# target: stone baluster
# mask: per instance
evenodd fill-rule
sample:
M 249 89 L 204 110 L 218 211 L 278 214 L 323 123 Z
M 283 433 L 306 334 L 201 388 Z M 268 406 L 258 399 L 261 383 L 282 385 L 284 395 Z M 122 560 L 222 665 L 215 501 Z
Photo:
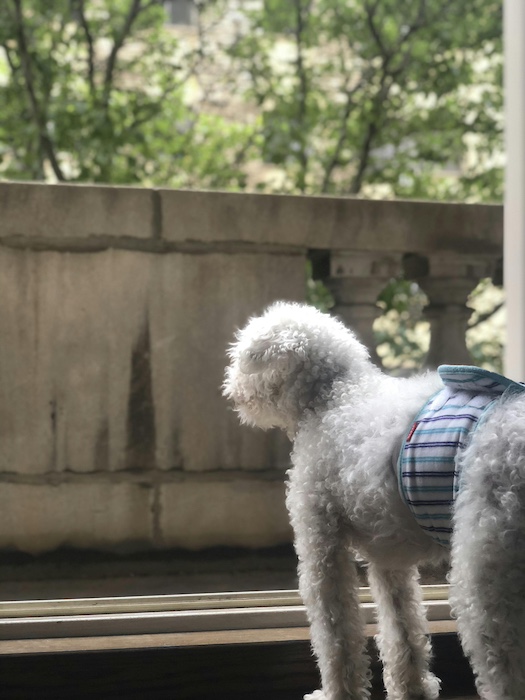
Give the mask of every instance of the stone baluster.
M 405 255 L 404 265 L 405 275 L 416 280 L 428 297 L 429 303 L 425 310 L 425 315 L 431 325 L 431 337 L 430 346 L 425 365 L 434 368 L 441 364 L 472 364 L 472 359 L 466 345 L 466 332 L 472 311 L 467 305 L 468 297 L 482 278 L 493 276 L 498 261 L 485 255 L 459 255 L 455 253 L 435 253 L 425 258 L 415 255 Z
M 333 252 L 330 257 L 329 277 L 323 280 L 334 297 L 335 305 L 331 311 L 346 323 L 369 349 L 373 361 L 380 365 L 382 361 L 377 357 L 373 328 L 374 321 L 382 313 L 377 304 L 378 296 L 392 277 L 398 276 L 402 270 L 402 255 L 394 253 L 385 254 L 378 252 L 348 252 Z

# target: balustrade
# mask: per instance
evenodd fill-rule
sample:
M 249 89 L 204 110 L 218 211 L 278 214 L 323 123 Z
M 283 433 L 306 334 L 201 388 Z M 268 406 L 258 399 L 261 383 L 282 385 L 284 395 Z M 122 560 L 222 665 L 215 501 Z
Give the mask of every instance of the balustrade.
M 377 296 L 390 280 L 401 275 L 418 283 L 430 299 L 425 313 L 433 331 L 427 364 L 470 362 L 465 343 L 468 296 L 481 278 L 494 275 L 502 254 L 502 207 L 494 206 L 140 189 L 117 187 L 0 183 L 0 482 L 0 547 L 35 552 L 61 547 L 142 548 L 232 546 L 270 546 L 291 539 L 284 503 L 284 473 L 289 463 L 289 445 L 281 434 L 242 427 L 221 394 L 227 347 L 237 327 L 276 299 L 305 300 L 305 262 L 311 256 L 316 277 L 323 279 L 336 301 L 333 311 L 349 324 L 371 349 L 376 362 L 373 323 L 380 311 Z

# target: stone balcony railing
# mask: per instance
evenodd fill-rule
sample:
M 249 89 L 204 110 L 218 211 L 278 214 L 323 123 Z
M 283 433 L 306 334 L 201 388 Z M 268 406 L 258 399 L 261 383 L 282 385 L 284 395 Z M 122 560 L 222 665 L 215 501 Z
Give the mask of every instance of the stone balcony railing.
M 0 547 L 35 552 L 66 546 L 118 549 L 179 547 L 198 548 L 216 545 L 267 546 L 290 540 L 290 532 L 284 506 L 283 474 L 288 464 L 288 441 L 278 432 L 265 433 L 242 427 L 220 394 L 227 347 L 236 328 L 275 299 L 305 299 L 305 261 L 309 256 L 335 297 L 337 313 L 370 344 L 378 294 L 391 277 L 402 273 L 419 282 L 431 301 L 427 311 L 432 330 L 429 364 L 468 362 L 465 338 L 467 296 L 481 278 L 497 274 L 502 253 L 502 207 L 492 206 L 214 193 L 83 186 L 4 183 L 0 185 Z

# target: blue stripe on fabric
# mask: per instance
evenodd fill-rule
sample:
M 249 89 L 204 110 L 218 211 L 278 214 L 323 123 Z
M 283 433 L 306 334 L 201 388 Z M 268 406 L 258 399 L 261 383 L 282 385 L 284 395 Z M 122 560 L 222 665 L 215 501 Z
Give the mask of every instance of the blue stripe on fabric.
M 432 532 L 441 533 L 446 533 L 451 534 L 453 530 L 452 529 L 452 528 L 443 527 L 429 526 L 420 525 L 424 530 Z
M 434 477 L 437 478 L 447 478 L 459 476 L 457 471 L 450 471 L 446 472 L 440 471 L 433 472 L 435 471 L 417 471 L 417 477 L 430 478 Z M 401 473 L 403 477 L 410 477 L 415 476 L 413 472 L 406 471 Z
M 472 408 L 477 410 L 481 412 L 483 411 L 485 406 L 483 405 L 477 405 L 466 403 L 468 404 L 451 404 L 447 402 L 446 404 L 446 408 L 449 409 L 459 409 Z
M 430 457 L 422 456 L 418 456 L 417 461 L 418 463 L 429 462 L 450 463 L 454 463 L 456 457 L 452 456 L 448 457 L 442 456 Z M 413 456 L 409 457 L 402 457 L 401 463 L 413 463 L 416 458 Z M 406 477 L 409 474 L 405 474 Z
M 477 421 L 478 417 L 471 414 L 450 414 L 444 415 L 431 417 L 427 418 L 422 418 L 419 422 L 419 424 L 424 423 L 436 422 L 444 420 L 449 420 L 453 421 L 458 420 L 466 420 Z
M 407 443 L 405 446 L 404 450 L 413 450 L 419 448 L 425 448 L 448 447 L 452 447 L 454 448 L 462 445 L 461 441 L 435 441 L 437 442 L 414 443 L 415 444 Z
M 459 426 L 455 427 L 433 428 L 417 429 L 418 436 L 419 435 L 441 434 L 446 433 L 456 433 L 467 434 L 470 432 L 469 429 L 463 426 Z
M 452 486 L 439 486 L 435 485 L 427 486 L 415 485 L 417 486 L 406 486 L 405 489 L 408 492 L 430 492 L 434 493 L 445 492 L 452 492 Z
M 453 504 L 453 499 L 425 500 L 412 500 L 407 498 L 406 503 L 414 507 L 429 506 L 449 506 Z

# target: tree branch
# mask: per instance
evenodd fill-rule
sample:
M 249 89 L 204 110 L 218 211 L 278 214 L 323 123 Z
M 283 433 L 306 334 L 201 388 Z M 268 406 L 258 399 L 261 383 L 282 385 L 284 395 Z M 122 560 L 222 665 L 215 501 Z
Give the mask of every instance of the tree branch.
M 359 194 L 362 186 L 365 172 L 367 168 L 373 141 L 378 132 L 377 122 L 371 121 L 368 126 L 367 133 L 361 149 L 357 171 L 353 179 L 349 189 L 349 194 Z
M 85 9 L 84 0 L 77 0 L 76 3 L 80 19 L 80 23 L 84 31 L 88 48 L 88 81 L 91 93 L 93 96 L 95 92 L 95 83 L 94 79 L 95 67 L 94 42 L 90 27 L 85 14 Z
M 151 7 L 152 3 L 148 3 L 146 7 L 142 7 L 142 0 L 132 0 L 127 14 L 125 18 L 124 23 L 120 31 L 116 36 L 109 56 L 107 61 L 103 84 L 102 102 L 106 107 L 108 103 L 113 81 L 113 77 L 116 65 L 118 54 L 124 43 L 129 33 L 134 22 L 142 10 Z
M 22 9 L 22 0 L 13 0 L 16 22 L 15 27 L 21 65 L 24 76 L 25 85 L 34 119 L 38 130 L 40 148 L 49 160 L 54 173 L 59 181 L 65 181 L 65 177 L 62 171 L 55 154 L 53 144 L 47 131 L 46 118 L 40 107 L 35 88 L 32 63 L 30 54 L 24 29 L 24 23 Z
M 308 156 L 305 145 L 303 129 L 307 110 L 308 82 L 304 63 L 303 46 L 304 34 L 306 22 L 303 13 L 302 0 L 294 0 L 295 4 L 296 18 L 296 24 L 294 30 L 297 53 L 296 65 L 299 82 L 299 98 L 298 119 L 300 135 L 300 146 L 299 159 L 301 167 L 301 171 L 299 179 L 299 189 L 304 193 L 306 185 L 306 174 L 308 167 Z M 306 11 L 310 12 L 310 5 L 307 6 Z
M 381 0 L 376 0 L 371 6 L 367 1 L 364 5 L 368 24 L 370 31 L 378 47 L 383 58 L 386 59 L 389 55 L 389 53 L 384 45 L 383 40 L 375 24 L 374 18 Z
M 353 179 L 350 188 L 350 194 L 358 194 L 361 189 L 364 177 L 373 145 L 373 141 L 379 132 L 379 125 L 378 125 L 381 107 L 387 98 L 393 81 L 387 82 L 390 77 L 388 70 L 389 59 L 385 59 L 382 67 L 383 71 L 381 76 L 379 89 L 373 99 L 373 107 L 368 124 L 368 128 L 362 146 L 356 174 Z
M 321 191 L 323 193 L 327 193 L 331 177 L 336 166 L 338 165 L 341 152 L 347 139 L 346 126 L 352 110 L 355 105 L 353 98 L 357 91 L 361 88 L 368 78 L 363 74 L 357 84 L 351 90 L 345 89 L 346 101 L 344 110 L 341 119 L 341 126 L 338 139 L 332 157 L 325 168 Z
M 474 322 L 469 325 L 469 329 L 474 328 L 485 322 L 493 317 L 499 310 L 505 306 L 504 302 L 497 304 L 492 310 L 486 313 L 480 315 Z
M 390 66 L 397 52 L 400 52 L 410 37 L 417 31 L 428 24 L 426 17 L 426 0 L 420 0 L 416 19 L 398 43 L 395 50 L 387 51 L 375 24 L 374 19 L 380 0 L 376 0 L 372 5 L 366 3 L 365 8 L 367 16 L 367 22 L 372 35 L 381 53 L 382 59 L 382 72 L 379 89 L 374 98 L 373 115 L 370 119 L 359 157 L 357 170 L 350 186 L 350 194 L 358 194 L 361 189 L 375 138 L 379 132 L 378 120 L 382 104 L 388 97 L 393 82 L 406 68 L 410 61 L 410 51 L 404 52 L 400 65 L 392 71 Z

